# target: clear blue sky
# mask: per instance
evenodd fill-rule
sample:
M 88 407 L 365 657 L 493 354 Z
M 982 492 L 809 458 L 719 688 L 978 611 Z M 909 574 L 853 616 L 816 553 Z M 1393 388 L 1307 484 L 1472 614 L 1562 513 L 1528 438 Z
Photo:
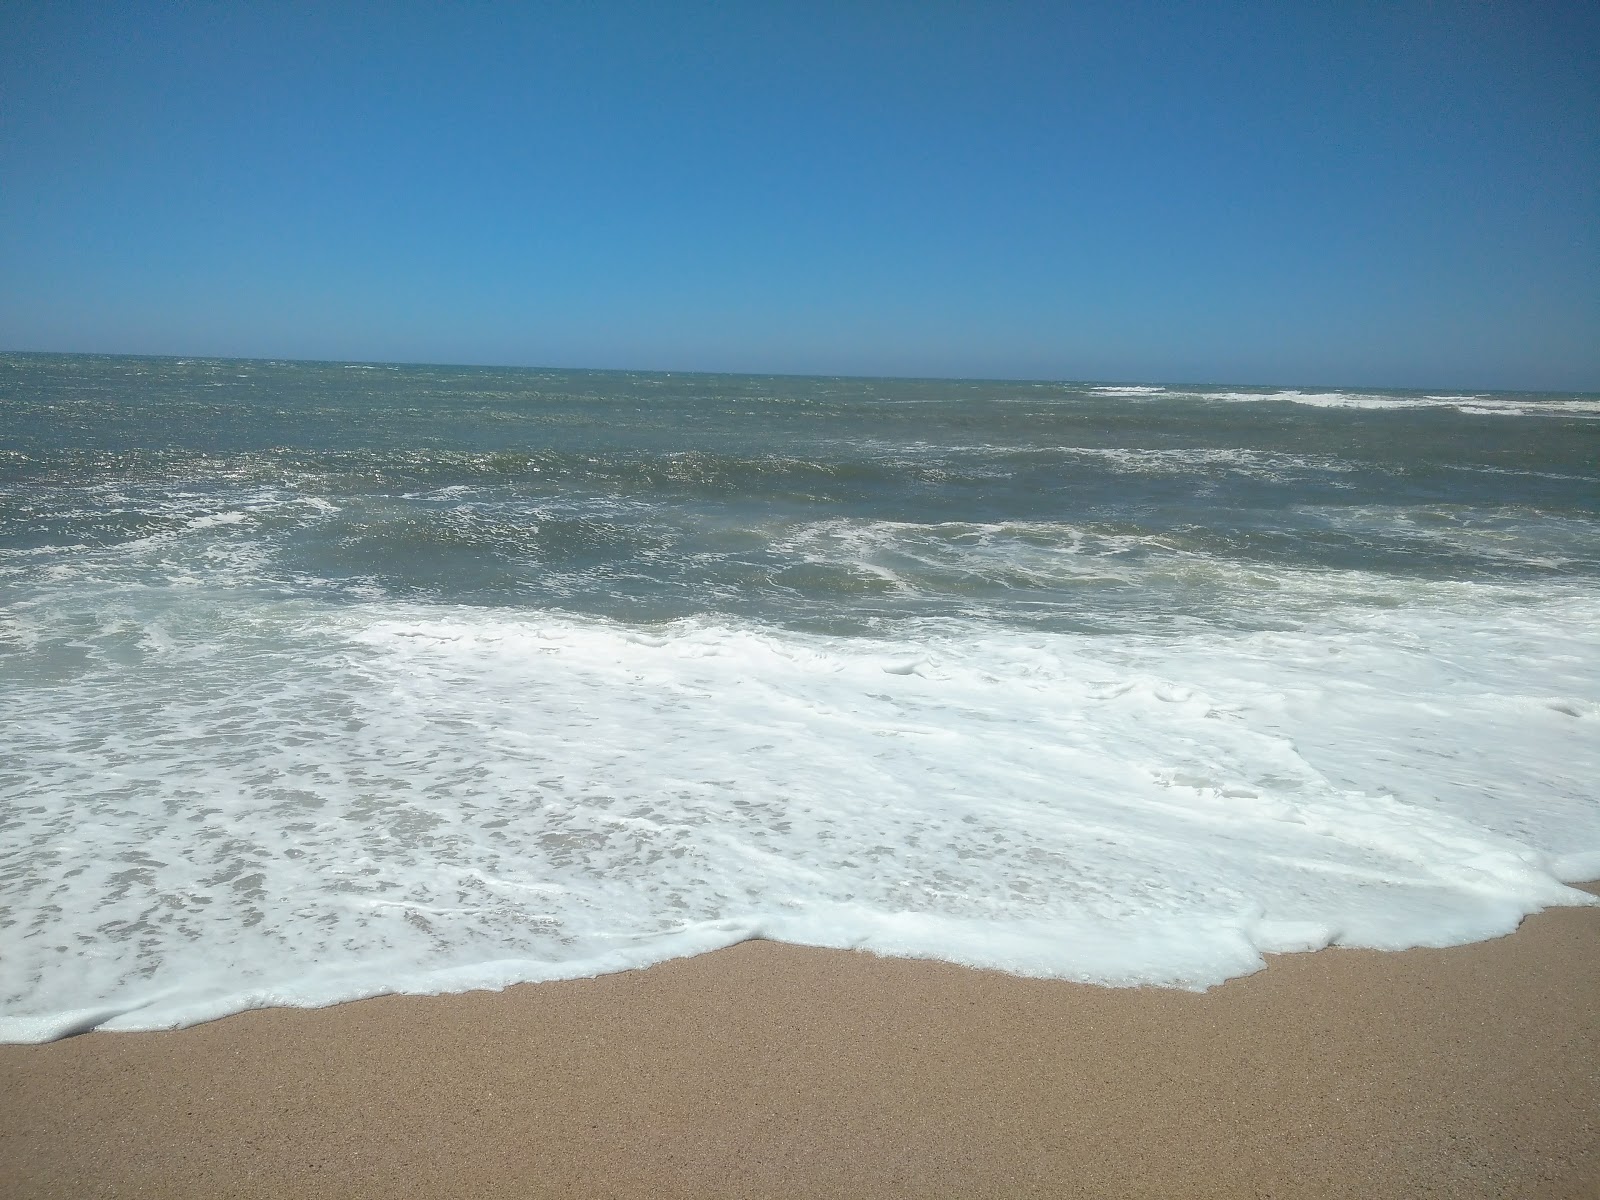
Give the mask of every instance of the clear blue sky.
M 0 1 L 0 348 L 710 370 L 1575 389 L 1600 389 L 1600 6 L 1593 3 L 936 4 L 932 3 L 89 5 Z

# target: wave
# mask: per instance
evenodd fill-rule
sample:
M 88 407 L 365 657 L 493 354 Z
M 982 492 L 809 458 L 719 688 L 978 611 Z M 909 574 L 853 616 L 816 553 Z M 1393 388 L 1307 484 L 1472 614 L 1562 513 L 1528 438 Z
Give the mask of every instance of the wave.
M 1458 396 L 1438 395 L 1418 396 L 1375 393 L 1285 391 L 1268 392 L 1210 391 L 1187 393 L 1201 398 L 1239 403 L 1289 403 L 1321 408 L 1381 411 L 1402 411 L 1424 409 L 1450 409 L 1470 415 L 1510 416 L 1552 416 L 1579 418 L 1600 416 L 1600 401 L 1584 399 L 1526 398 L 1509 399 L 1485 396 Z
M 1011 632 L 962 621 L 929 621 L 895 639 L 823 637 L 710 619 L 654 626 L 410 604 L 263 604 L 221 612 L 205 598 L 168 594 L 142 608 L 107 596 L 104 628 L 73 635 L 119 648 L 79 674 L 12 689 L 2 698 L 13 774 L 32 800 L 13 807 L 1 1038 L 33 1041 L 86 1028 L 161 1029 L 265 1004 L 320 1004 L 379 992 L 454 990 L 623 969 L 759 936 L 1112 984 L 1203 987 L 1261 966 L 1262 954 L 1337 944 L 1393 948 L 1495 937 L 1541 905 L 1590 902 L 1561 883 L 1600 869 L 1600 815 L 1584 765 L 1600 705 L 1600 612 L 1587 596 L 1535 604 L 1350 611 L 1311 630 L 1107 639 Z M 92 959 L 57 952 L 86 939 L 99 949 Z
M 1600 401 L 1589 397 L 1567 397 L 1551 395 L 1519 395 L 1514 397 L 1489 393 L 1451 394 L 1428 394 L 1363 391 L 1264 388 L 1247 390 L 1182 386 L 1120 385 L 1095 385 L 1082 389 L 1082 394 L 1096 398 L 1251 403 L 1292 404 L 1319 408 L 1376 411 L 1401 411 L 1425 409 L 1449 409 L 1469 415 L 1510 416 L 1538 415 L 1583 418 L 1600 416 Z

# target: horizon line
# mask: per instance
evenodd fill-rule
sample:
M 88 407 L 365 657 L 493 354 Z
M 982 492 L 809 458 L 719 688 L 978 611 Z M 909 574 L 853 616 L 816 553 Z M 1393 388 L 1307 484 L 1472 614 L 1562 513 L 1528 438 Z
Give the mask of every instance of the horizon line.
M 24 355 L 65 358 L 117 358 L 155 360 L 202 361 L 360 367 L 428 368 L 610 374 L 709 376 L 733 378 L 774 378 L 920 382 L 1036 384 L 1216 389 L 1230 387 L 1353 393 L 1391 394 L 1400 392 L 1467 391 L 1482 395 L 1600 396 L 1600 390 L 1499 387 L 1442 384 L 1409 386 L 1266 382 L 1228 379 L 1080 378 L 1037 376 L 929 375 L 884 373 L 724 370 L 689 368 L 569 366 L 482 362 L 449 362 L 422 360 L 299 358 L 289 356 L 197 354 L 69 350 L 37 350 L 0 348 L 0 356 Z

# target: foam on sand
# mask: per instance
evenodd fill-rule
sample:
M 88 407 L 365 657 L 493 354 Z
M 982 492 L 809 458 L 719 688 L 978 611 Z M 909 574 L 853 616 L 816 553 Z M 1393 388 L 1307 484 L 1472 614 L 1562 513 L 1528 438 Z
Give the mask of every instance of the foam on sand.
M 705 620 L 644 629 L 597 620 L 386 603 L 339 608 L 299 600 L 230 615 L 192 588 L 79 635 L 98 667 L 8 700 L 11 916 L 1 1037 L 30 1042 L 92 1028 L 161 1029 L 264 1005 L 319 1005 L 388 991 L 449 991 L 616 971 L 762 937 L 1112 984 L 1204 987 L 1260 967 L 1262 954 L 1339 944 L 1386 948 L 1459 943 L 1503 934 L 1540 906 L 1593 902 L 1562 883 L 1600 874 L 1600 808 L 1595 802 L 1600 613 L 1581 595 L 1489 610 L 1483 589 L 1457 608 L 1350 609 L 1315 631 L 1099 639 L 930 621 L 915 639 L 834 638 Z

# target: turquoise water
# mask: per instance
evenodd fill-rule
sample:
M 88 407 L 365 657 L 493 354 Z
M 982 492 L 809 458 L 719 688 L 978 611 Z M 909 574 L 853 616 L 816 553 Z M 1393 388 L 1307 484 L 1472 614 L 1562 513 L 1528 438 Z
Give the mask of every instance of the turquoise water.
M 0 356 L 0 769 L 8 1036 L 181 1023 L 241 1007 L 589 974 L 764 935 L 1110 982 L 1206 984 L 1259 965 L 1261 950 L 1460 941 L 1502 932 L 1533 907 L 1581 899 L 1558 882 L 1600 873 L 1595 720 L 1600 711 L 1600 397 L 693 375 L 11 354 Z

